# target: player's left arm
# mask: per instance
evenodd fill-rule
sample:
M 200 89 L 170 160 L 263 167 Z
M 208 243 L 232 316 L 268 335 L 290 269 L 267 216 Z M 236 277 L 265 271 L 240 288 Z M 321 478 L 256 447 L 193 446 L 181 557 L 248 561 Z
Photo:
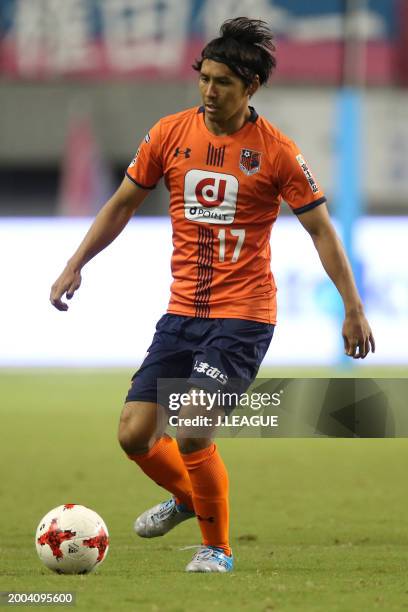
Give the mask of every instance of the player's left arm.
M 365 358 L 369 351 L 375 352 L 375 343 L 372 331 L 364 313 L 364 308 L 355 283 L 351 267 L 341 241 L 337 235 L 329 216 L 326 204 L 322 204 L 297 216 L 299 220 L 310 235 L 326 272 L 337 288 L 342 298 L 345 311 L 345 317 L 342 330 L 345 352 L 349 356 L 355 358 Z

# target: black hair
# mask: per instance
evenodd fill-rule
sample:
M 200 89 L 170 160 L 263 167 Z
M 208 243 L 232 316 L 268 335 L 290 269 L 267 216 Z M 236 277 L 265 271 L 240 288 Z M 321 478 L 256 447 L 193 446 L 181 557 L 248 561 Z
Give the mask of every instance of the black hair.
M 267 82 L 272 72 L 276 66 L 275 47 L 272 41 L 273 35 L 265 21 L 243 17 L 238 17 L 224 22 L 220 29 L 221 36 L 209 42 L 201 52 L 201 58 L 192 66 L 195 70 L 200 71 L 204 60 L 207 59 L 226 64 L 248 87 L 258 74 L 261 86 Z

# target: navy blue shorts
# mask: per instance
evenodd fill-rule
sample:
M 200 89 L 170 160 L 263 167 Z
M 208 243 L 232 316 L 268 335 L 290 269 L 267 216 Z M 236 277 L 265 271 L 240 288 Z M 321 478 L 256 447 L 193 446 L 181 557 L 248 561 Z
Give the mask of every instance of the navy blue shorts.
M 216 392 L 220 390 L 244 393 L 255 378 L 261 363 L 271 342 L 275 325 L 247 320 L 226 318 L 206 319 L 169 314 L 165 314 L 158 322 L 151 346 L 139 370 L 133 375 L 131 387 L 125 401 L 144 401 L 157 403 L 157 379 L 186 379 L 186 391 L 192 387 L 204 389 L 211 392 Z

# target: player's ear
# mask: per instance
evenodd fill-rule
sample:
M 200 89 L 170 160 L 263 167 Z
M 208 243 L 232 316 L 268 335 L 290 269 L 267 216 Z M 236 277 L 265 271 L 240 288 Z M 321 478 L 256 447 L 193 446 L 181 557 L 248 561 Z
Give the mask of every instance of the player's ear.
M 252 97 L 260 87 L 260 82 L 259 75 L 255 75 L 255 76 L 252 82 L 248 87 L 248 93 L 249 97 Z

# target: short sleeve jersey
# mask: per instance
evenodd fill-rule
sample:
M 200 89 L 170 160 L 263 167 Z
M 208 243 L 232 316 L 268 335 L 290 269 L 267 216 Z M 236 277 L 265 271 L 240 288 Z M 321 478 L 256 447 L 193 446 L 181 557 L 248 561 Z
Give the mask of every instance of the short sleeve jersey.
M 276 287 L 270 267 L 270 235 L 282 201 L 286 201 L 295 214 L 300 214 L 325 202 L 325 198 L 297 145 L 251 108 L 251 117 L 239 131 L 226 136 L 218 136 L 209 131 L 204 120 L 204 109 L 196 107 L 161 119 L 145 137 L 127 171 L 127 177 L 141 188 L 153 189 L 162 176 L 170 193 L 170 213 L 173 231 L 173 252 L 171 265 L 173 278 L 168 313 L 207 318 L 237 318 L 269 323 L 276 323 Z

